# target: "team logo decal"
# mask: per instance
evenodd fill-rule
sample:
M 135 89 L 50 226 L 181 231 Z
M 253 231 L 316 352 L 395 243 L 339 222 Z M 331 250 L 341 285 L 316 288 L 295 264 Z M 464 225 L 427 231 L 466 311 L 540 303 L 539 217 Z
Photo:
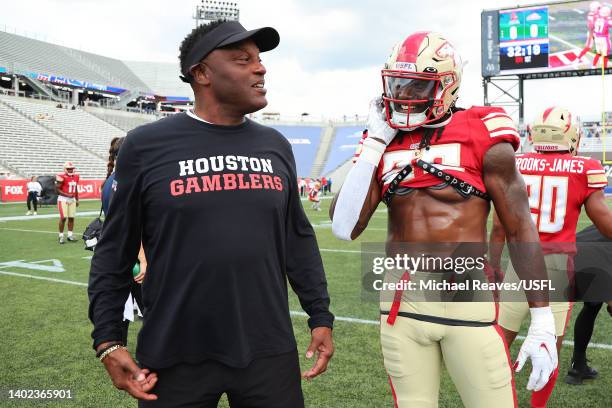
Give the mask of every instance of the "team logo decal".
M 446 59 L 451 58 L 453 61 L 455 66 L 460 65 L 461 61 L 459 56 L 454 47 L 446 40 L 436 51 L 435 53 L 438 57 L 442 59 Z

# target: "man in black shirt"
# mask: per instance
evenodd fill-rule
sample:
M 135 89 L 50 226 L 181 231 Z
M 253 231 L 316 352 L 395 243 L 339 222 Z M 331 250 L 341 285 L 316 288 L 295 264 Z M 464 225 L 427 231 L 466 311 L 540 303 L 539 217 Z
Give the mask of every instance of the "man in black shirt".
M 191 112 L 178 114 L 138 128 L 128 133 L 117 160 L 115 192 L 92 262 L 89 285 L 90 317 L 94 325 L 94 346 L 116 386 L 140 400 L 140 407 L 181 406 L 215 407 L 222 393 L 227 393 L 231 407 L 303 407 L 297 351 L 289 315 L 287 278 L 309 317 L 312 340 L 305 356 L 319 355 L 313 367 L 301 375 L 308 380 L 324 372 L 333 353 L 332 332 L 333 316 L 329 311 L 327 284 L 314 232 L 305 215 L 298 194 L 295 162 L 290 145 L 280 133 L 244 117 L 265 107 L 264 68 L 258 54 L 276 47 L 280 39 L 273 27 L 247 31 L 237 22 L 214 22 L 193 30 L 182 43 L 180 56 L 182 79 L 190 83 L 195 95 L 195 108 Z M 122 313 L 141 240 L 149 263 L 143 293 L 145 316 L 136 351 L 141 370 L 120 343 Z
M 574 328 L 574 347 L 572 359 L 565 380 L 567 384 L 578 385 L 582 384 L 584 379 L 594 379 L 598 377 L 598 371 L 588 365 L 587 354 L 587 348 L 593 333 L 596 318 L 603 303 L 602 301 L 607 301 L 607 310 L 612 316 L 612 294 L 609 290 L 612 286 L 612 272 L 610 271 L 612 263 L 612 241 L 601 233 L 595 225 L 591 225 L 576 234 L 577 252 L 574 263 L 576 299 L 585 302 L 575 321 Z

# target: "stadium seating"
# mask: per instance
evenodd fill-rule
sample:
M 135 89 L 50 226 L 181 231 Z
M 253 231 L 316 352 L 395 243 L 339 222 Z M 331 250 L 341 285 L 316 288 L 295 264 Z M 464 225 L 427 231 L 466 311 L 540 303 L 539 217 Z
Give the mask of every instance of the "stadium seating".
M 135 74 L 151 89 L 153 89 L 156 95 L 171 96 L 177 97 L 178 96 L 193 98 L 193 91 L 189 85 L 177 79 L 180 72 L 180 68 L 178 60 L 174 63 L 169 63 L 145 61 L 123 61 L 128 68 Z
M 28 119 L 23 115 L 6 104 L 3 97 L 0 101 L 0 144 L 2 148 L 1 160 L 9 167 L 25 177 L 30 177 L 34 175 L 49 175 L 61 172 L 65 161 L 71 160 L 77 167 L 77 171 L 84 178 L 100 178 L 105 176 L 105 161 L 46 129 L 34 121 Z
M 297 172 L 297 176 L 306 177 L 310 175 L 321 138 L 321 136 L 325 129 L 320 126 L 300 126 L 278 125 L 270 125 L 286 137 L 291 144 L 295 156 Z
M 158 119 L 155 115 L 139 114 L 121 111 L 116 111 L 107 109 L 86 107 L 85 110 L 89 113 L 116 127 L 126 131 L 126 132 L 144 124 L 150 123 Z
M 38 101 L 0 95 L 0 99 L 22 113 L 30 119 L 37 122 L 42 126 L 60 135 L 85 149 L 90 151 L 104 159 L 107 157 L 109 145 L 112 138 L 125 135 L 124 131 L 80 109 L 73 110 L 55 107 L 56 103 L 51 103 L 47 101 Z
M 354 156 L 358 143 L 361 138 L 364 127 L 362 126 L 348 126 L 346 127 L 337 127 L 335 130 L 334 140 L 331 146 L 331 150 L 322 174 L 326 175 Z
M 130 70 L 122 61 L 85 52 L 21 36 L 0 31 L 0 66 L 5 67 L 12 71 L 22 72 L 24 71 L 59 76 L 77 80 L 90 82 L 96 84 L 108 85 L 138 91 L 152 93 L 151 89 Z

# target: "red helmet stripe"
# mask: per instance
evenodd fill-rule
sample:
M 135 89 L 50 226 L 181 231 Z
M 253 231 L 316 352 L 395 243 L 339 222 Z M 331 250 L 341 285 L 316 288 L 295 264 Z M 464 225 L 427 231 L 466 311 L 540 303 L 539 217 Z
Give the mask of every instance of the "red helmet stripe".
M 566 127 L 564 133 L 567 133 L 571 126 L 571 112 L 568 112 L 567 122 Z
M 402 44 L 398 52 L 397 60 L 404 62 L 411 62 L 416 63 L 421 45 L 426 36 L 430 33 L 428 32 L 417 32 L 407 38 Z
M 544 122 L 548 119 L 547 118 L 555 107 L 548 107 L 543 113 L 543 120 Z

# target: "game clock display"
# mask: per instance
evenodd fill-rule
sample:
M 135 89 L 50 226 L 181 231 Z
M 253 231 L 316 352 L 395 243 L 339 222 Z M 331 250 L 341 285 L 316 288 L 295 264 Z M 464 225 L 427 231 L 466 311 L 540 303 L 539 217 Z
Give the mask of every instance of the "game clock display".
M 500 70 L 510 70 L 528 68 L 548 67 L 548 63 L 549 51 L 548 42 L 542 42 L 544 43 L 527 44 L 505 45 L 500 47 Z
M 501 71 L 519 69 L 548 67 L 549 48 L 548 27 L 548 7 L 539 7 L 535 8 L 519 9 L 500 11 L 499 18 L 500 52 L 500 67 Z

